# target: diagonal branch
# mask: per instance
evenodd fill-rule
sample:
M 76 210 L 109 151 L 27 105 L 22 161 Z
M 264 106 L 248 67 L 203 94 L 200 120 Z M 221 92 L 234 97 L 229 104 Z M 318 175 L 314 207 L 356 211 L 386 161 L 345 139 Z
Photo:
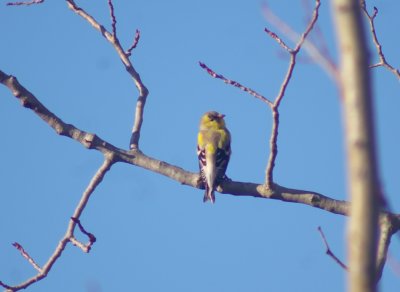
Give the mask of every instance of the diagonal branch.
M 221 74 L 219 74 L 214 71 L 205 64 L 201 62 L 199 62 L 200 67 L 206 70 L 207 73 L 214 78 L 222 80 L 225 83 L 231 85 L 240 89 L 246 92 L 269 105 L 270 107 L 272 106 L 272 102 L 268 99 L 250 88 L 243 85 L 236 81 L 228 79 Z
M 42 271 L 42 270 L 34 260 L 29 254 L 19 243 L 15 242 L 12 245 L 18 250 L 19 250 L 21 254 L 40 274 Z
M 70 241 L 73 245 L 76 241 L 74 234 L 75 227 L 80 225 L 79 221 L 78 221 L 83 211 L 84 210 L 91 195 L 103 179 L 105 175 L 110 169 L 113 163 L 115 163 L 114 157 L 112 154 L 105 155 L 105 160 L 92 179 L 83 194 L 80 201 L 77 206 L 71 219 L 64 237 L 60 241 L 52 255 L 49 258 L 42 268 L 36 265 L 32 259 L 23 249 L 20 245 L 16 246 L 27 260 L 38 270 L 38 274 L 37 274 L 19 285 L 14 286 L 10 286 L 0 281 L 0 285 L 1 285 L 10 291 L 17 291 L 23 289 L 25 289 L 32 284 L 45 278 L 56 262 L 61 256 L 67 245 Z M 85 252 L 89 252 L 90 247 Z
M 105 37 L 108 42 L 113 46 L 128 73 L 134 81 L 135 85 L 139 92 L 136 105 L 135 115 L 130 144 L 130 149 L 138 149 L 139 147 L 140 132 L 143 121 L 144 108 L 149 91 L 148 90 L 142 81 L 140 76 L 133 66 L 129 58 L 130 54 L 128 49 L 127 53 L 122 47 L 119 40 L 116 35 L 116 23 L 113 6 L 111 0 L 109 0 L 110 12 L 112 20 L 112 27 L 113 33 L 108 32 L 105 27 L 95 20 L 95 18 L 89 14 L 83 9 L 77 6 L 74 0 L 66 0 L 69 8 L 84 19 Z
M 133 49 L 135 49 L 137 46 L 139 42 L 140 38 L 140 30 L 136 29 L 135 36 L 132 44 L 131 47 L 130 46 L 126 52 L 125 52 L 128 57 L 131 56 Z
M 326 254 L 332 258 L 337 264 L 347 271 L 348 269 L 348 267 L 332 252 L 326 238 L 324 233 L 321 227 L 319 225 L 318 230 L 323 240 L 324 244 L 326 248 Z

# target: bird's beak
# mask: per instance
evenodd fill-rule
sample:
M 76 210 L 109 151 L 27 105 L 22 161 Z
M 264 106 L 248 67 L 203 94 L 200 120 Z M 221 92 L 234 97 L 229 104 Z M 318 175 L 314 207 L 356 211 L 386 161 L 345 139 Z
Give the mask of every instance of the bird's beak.
M 219 114 L 220 119 L 221 118 L 224 118 L 226 116 L 223 114 Z

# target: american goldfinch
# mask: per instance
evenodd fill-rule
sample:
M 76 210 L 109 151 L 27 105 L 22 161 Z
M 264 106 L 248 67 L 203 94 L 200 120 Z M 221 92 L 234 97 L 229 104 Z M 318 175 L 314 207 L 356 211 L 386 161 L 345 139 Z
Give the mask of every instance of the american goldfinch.
M 224 119 L 225 115 L 212 111 L 211 111 L 204 114 L 201 119 L 197 142 L 197 153 L 199 161 L 199 165 L 201 178 L 205 186 L 205 193 L 203 201 L 205 202 L 209 200 L 213 203 L 215 202 L 215 198 L 214 191 L 217 186 L 225 177 L 225 173 L 230 157 L 231 152 L 230 145 L 231 140 L 230 133 L 226 127 Z

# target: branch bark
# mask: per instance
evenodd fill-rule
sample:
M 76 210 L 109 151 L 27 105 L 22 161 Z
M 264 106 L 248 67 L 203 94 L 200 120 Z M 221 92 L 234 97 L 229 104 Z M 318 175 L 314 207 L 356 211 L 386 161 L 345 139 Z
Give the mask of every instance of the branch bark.
M 343 99 L 344 122 L 346 138 L 345 145 L 347 151 L 348 189 L 352 203 L 350 211 L 348 247 L 349 253 L 349 290 L 353 292 L 376 292 L 376 250 L 377 246 L 376 237 L 378 229 L 378 209 L 377 205 L 378 179 L 375 144 L 374 121 L 372 102 L 371 84 L 368 65 L 369 65 L 368 55 L 359 1 L 355 0 L 334 0 L 333 5 L 333 11 L 335 18 L 340 57 L 341 94 Z

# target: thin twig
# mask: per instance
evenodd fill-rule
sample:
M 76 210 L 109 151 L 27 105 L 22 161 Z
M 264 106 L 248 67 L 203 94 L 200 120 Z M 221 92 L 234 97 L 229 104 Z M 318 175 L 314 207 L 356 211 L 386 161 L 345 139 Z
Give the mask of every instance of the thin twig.
M 29 254 L 19 243 L 15 242 L 12 245 L 18 250 L 19 250 L 22 256 L 26 259 L 27 259 L 30 264 L 40 273 L 42 272 L 42 270 Z
M 400 71 L 387 62 L 386 58 L 383 52 L 382 46 L 379 41 L 377 35 L 375 27 L 375 19 L 378 13 L 378 9 L 374 6 L 372 15 L 369 14 L 367 9 L 366 6 L 365 1 L 361 1 L 361 6 L 364 13 L 368 19 L 369 24 L 372 37 L 374 43 L 376 48 L 379 59 L 379 62 L 370 66 L 370 68 L 383 67 L 387 68 L 390 71 L 399 79 L 400 79 Z
M 271 107 L 272 106 L 272 102 L 268 99 L 250 88 L 243 85 L 236 81 L 228 79 L 222 75 L 217 73 L 211 69 L 205 64 L 201 62 L 199 62 L 200 67 L 206 70 L 206 72 L 214 78 L 222 80 L 224 83 L 229 84 L 242 90 L 246 92 L 260 100 L 266 103 Z
M 136 29 L 135 36 L 132 44 L 130 48 L 125 52 L 127 56 L 131 56 L 133 49 L 135 49 L 137 46 L 140 39 L 140 30 Z
M 79 241 L 73 236 L 70 240 L 72 244 L 81 248 L 84 252 L 88 253 L 90 250 L 92 246 L 96 241 L 96 237 L 91 233 L 87 231 L 86 230 L 81 223 L 82 222 L 78 219 L 73 217 L 71 217 L 71 220 L 75 222 L 78 226 L 81 232 L 87 236 L 89 240 L 87 244 L 85 244 Z
M 290 60 L 286 75 L 280 88 L 280 90 L 274 101 L 272 108 L 272 117 L 273 119 L 272 128 L 269 145 L 270 147 L 270 153 L 266 169 L 265 184 L 268 189 L 272 189 L 274 181 L 273 178 L 273 171 L 275 164 L 276 159 L 278 152 L 278 148 L 277 144 L 279 124 L 279 106 L 286 92 L 287 87 L 292 76 L 296 63 L 297 55 L 305 42 L 307 37 L 313 28 L 318 19 L 318 13 L 320 5 L 320 0 L 316 0 L 316 2 L 311 19 L 308 24 L 305 30 L 300 37 L 300 39 L 298 40 L 294 49 L 290 49 L 275 33 L 272 33 L 267 29 L 264 30 L 290 54 Z
M 264 31 L 280 45 L 284 50 L 289 51 L 291 50 L 286 44 L 278 35 L 267 28 L 264 28 Z
M 5 287 L 3 288 L 8 289 L 5 291 L 9 292 L 7 291 L 13 291 L 11 286 L 8 285 L 1 281 L 0 282 L 0 286 Z
M 263 8 L 264 16 L 267 20 L 270 23 L 277 28 L 280 32 L 286 36 L 295 43 L 297 43 L 304 36 L 304 40 L 301 46 L 317 64 L 324 68 L 328 75 L 332 77 L 335 82 L 339 81 L 338 71 L 336 66 L 334 62 L 329 58 L 329 56 L 320 51 L 320 49 L 309 40 L 306 37 L 308 33 L 306 35 L 300 35 L 291 28 L 287 23 L 282 20 L 270 10 L 268 6 L 264 2 Z M 318 9 L 320 5 L 320 0 L 316 0 L 315 5 L 314 11 L 313 18 L 318 17 Z M 312 22 L 312 19 L 309 23 L 309 26 Z
M 326 59 L 333 63 L 331 55 L 328 44 L 327 44 L 325 36 L 321 30 L 317 22 L 314 26 L 313 30 L 313 34 L 309 36 L 304 45 L 306 47 L 308 43 L 309 43 L 315 46 Z M 308 12 L 313 9 L 312 8 L 309 0 L 302 0 L 302 7 L 303 7 L 306 14 L 305 20 L 305 24 L 308 24 L 309 20 L 309 17 Z
M 110 14 L 112 22 L 111 24 L 112 28 L 112 33 L 115 39 L 116 37 L 117 39 L 117 32 L 116 25 L 117 21 L 114 12 L 114 7 L 112 1 L 113 0 L 108 0 L 108 4 L 110 9 Z
M 328 243 L 324 233 L 322 230 L 322 229 L 319 225 L 318 230 L 322 238 L 326 248 L 326 254 L 329 256 L 338 264 L 344 269 L 345 269 L 347 272 L 348 268 L 340 259 L 339 260 L 336 256 L 331 250 Z
M 10 6 L 27 6 L 31 5 L 40 4 L 44 2 L 46 0 L 31 0 L 33 1 L 28 1 L 24 2 L 26 1 L 18 2 L 9 2 L 5 5 Z

